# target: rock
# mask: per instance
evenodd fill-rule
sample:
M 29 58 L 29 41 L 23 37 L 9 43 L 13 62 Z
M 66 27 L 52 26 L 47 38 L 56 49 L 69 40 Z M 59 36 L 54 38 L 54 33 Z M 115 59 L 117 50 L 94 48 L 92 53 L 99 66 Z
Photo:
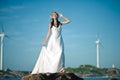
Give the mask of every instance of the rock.
M 117 78 L 113 77 L 112 77 L 108 80 L 117 80 Z
M 73 73 L 46 73 L 42 74 L 44 73 L 40 73 L 38 74 L 30 74 L 26 76 L 22 77 L 22 80 L 82 80 L 84 79 L 77 76 Z

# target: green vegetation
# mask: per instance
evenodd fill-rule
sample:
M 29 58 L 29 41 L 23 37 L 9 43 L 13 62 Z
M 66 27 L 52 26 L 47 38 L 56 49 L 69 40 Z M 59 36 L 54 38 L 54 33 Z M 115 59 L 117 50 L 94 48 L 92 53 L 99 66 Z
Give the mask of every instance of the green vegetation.
M 106 68 L 98 68 L 94 66 L 90 65 L 82 65 L 77 68 L 69 68 L 71 67 L 66 68 L 66 71 L 69 72 L 76 73 L 80 75 L 80 76 L 93 77 L 106 76 L 113 76 L 120 77 L 120 69 L 114 68 L 108 68 L 110 69 Z
M 115 77 L 120 77 L 120 69 L 116 68 L 98 68 L 94 66 L 90 65 L 82 65 L 76 68 L 72 68 L 70 67 L 66 68 L 66 72 L 73 73 L 74 73 L 79 76 L 82 77 L 112 77 L 110 76 Z M 22 77 L 31 73 L 28 71 L 16 71 L 8 69 L 6 70 L 0 71 L 0 79 L 3 78 L 11 78 L 15 77 L 13 78 L 18 77 Z

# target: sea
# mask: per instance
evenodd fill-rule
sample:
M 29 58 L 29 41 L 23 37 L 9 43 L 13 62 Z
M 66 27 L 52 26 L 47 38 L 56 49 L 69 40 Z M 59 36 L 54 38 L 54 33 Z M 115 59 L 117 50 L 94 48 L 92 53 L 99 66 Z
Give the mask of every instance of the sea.
M 93 78 L 82 78 L 85 80 L 111 80 L 108 78 L 97 78 L 91 77 Z M 1 80 L 23 80 L 20 78 L 7 78 L 5 79 L 0 79 Z M 118 80 L 120 80 L 120 76 L 119 78 L 115 78 Z

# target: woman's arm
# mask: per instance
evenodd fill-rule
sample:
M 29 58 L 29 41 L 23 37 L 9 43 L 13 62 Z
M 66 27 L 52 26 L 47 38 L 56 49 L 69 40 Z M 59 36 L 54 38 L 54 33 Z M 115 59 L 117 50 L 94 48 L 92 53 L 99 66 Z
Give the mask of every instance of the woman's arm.
M 62 21 L 61 24 L 64 25 L 62 24 L 67 24 L 71 22 L 72 21 L 61 14 L 59 14 L 59 17 L 63 18 L 65 21 Z
M 43 46 L 46 46 L 46 44 L 48 41 L 51 34 L 51 25 L 49 25 L 49 27 L 47 35 L 45 41 L 43 42 Z

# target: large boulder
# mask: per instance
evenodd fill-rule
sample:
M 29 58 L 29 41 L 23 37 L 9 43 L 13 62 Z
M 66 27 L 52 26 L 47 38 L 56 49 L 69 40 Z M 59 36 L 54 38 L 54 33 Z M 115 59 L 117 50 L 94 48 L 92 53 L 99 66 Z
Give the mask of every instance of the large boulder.
M 42 74 L 44 73 L 40 73 L 38 74 L 33 74 L 27 75 L 22 78 L 22 80 L 82 80 L 84 79 L 77 76 L 73 73 L 46 73 Z

